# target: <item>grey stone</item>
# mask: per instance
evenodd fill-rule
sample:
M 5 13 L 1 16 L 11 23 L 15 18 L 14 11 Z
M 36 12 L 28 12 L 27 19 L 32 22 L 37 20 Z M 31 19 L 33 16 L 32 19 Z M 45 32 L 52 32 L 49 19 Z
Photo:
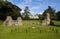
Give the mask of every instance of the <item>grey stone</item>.
M 41 25 L 50 25 L 52 21 L 51 22 L 50 15 L 49 13 L 46 13 L 46 18 L 42 21 Z
M 22 25 L 22 21 L 21 16 L 20 18 L 19 16 L 17 20 L 13 20 L 11 16 L 7 16 L 7 17 L 3 24 L 5 26 L 21 26 Z

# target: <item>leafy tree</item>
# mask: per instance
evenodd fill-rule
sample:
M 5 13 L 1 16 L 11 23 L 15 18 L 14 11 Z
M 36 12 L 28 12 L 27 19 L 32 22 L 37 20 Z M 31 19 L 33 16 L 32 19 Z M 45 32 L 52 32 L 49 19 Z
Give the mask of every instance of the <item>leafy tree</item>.
M 56 14 L 54 9 L 52 8 L 50 7 L 52 6 L 48 6 L 48 7 L 43 13 L 43 18 L 47 17 L 46 16 L 46 13 L 49 13 L 50 15 L 51 20 L 52 19 L 56 19 Z
M 41 20 L 42 20 L 43 17 L 42 14 L 39 14 L 38 16 L 40 21 Z
M 59 10 L 56 14 L 57 16 L 57 20 L 60 20 L 60 12 Z
M 19 16 L 21 16 L 20 11 L 22 10 L 20 8 L 10 2 L 6 1 L 1 1 L 0 4 L 0 16 L 1 20 L 5 20 L 6 16 L 12 16 L 13 18 L 14 19 L 15 19 Z M 3 17 L 3 18 L 2 19 L 2 17 Z
M 30 13 L 29 10 L 30 12 L 29 7 L 26 6 L 24 10 L 23 17 L 23 18 L 27 20 L 31 18 L 29 18 Z
M 0 1 L 4 1 L 2 0 L 0 0 Z

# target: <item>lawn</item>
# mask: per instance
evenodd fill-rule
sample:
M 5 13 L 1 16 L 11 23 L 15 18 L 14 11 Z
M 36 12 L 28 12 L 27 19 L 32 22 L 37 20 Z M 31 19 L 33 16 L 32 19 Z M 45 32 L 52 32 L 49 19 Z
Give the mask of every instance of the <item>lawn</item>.
M 26 20 L 26 21 L 25 20 L 23 21 L 25 24 L 24 24 L 21 26 L 5 26 L 1 25 L 3 22 L 1 20 L 0 23 L 0 39 L 60 39 L 60 25 L 59 27 L 60 21 L 53 21 L 56 23 L 53 23 L 57 25 L 55 26 L 44 26 L 37 24 L 29 24 L 25 23 L 26 22 L 28 21 Z M 31 21 L 30 19 L 30 21 L 28 20 L 30 23 Z M 36 22 L 35 19 L 34 21 Z

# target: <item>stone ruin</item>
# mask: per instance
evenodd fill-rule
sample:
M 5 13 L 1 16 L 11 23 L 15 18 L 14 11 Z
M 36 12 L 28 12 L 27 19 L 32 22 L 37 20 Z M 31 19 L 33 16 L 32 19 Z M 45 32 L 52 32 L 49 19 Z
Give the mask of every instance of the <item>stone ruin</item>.
M 46 18 L 42 21 L 41 25 L 51 25 L 49 24 L 53 23 L 51 19 L 50 18 L 50 14 L 48 13 L 46 13 Z
M 22 25 L 22 21 L 21 17 L 18 17 L 17 20 L 13 20 L 11 16 L 7 16 L 7 17 L 3 24 L 5 26 L 21 26 Z

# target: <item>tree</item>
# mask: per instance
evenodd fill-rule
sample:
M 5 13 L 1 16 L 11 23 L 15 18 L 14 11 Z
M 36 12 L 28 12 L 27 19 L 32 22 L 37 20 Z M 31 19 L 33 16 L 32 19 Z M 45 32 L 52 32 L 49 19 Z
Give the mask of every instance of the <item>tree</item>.
M 40 21 L 41 20 L 42 20 L 43 17 L 42 14 L 39 14 L 38 16 Z
M 1 20 L 5 20 L 6 16 L 12 16 L 14 20 L 15 19 L 18 17 L 21 16 L 20 11 L 22 10 L 20 8 L 10 2 L 6 1 L 1 1 L 0 4 L 0 18 Z M 2 17 L 3 17 L 3 18 L 2 19 Z
M 5 0 L 0 0 L 0 2 L 3 1 Z
M 48 7 L 43 13 L 43 18 L 47 17 L 46 16 L 46 13 L 49 13 L 50 15 L 51 20 L 52 19 L 56 19 L 56 14 L 54 9 L 52 8 L 50 7 L 52 6 L 48 6 Z
M 30 12 L 29 7 L 26 6 L 24 10 L 23 17 L 23 18 L 27 20 L 31 18 L 29 18 L 30 13 L 29 10 Z
M 60 20 L 60 12 L 59 10 L 56 14 L 57 16 L 57 20 Z

